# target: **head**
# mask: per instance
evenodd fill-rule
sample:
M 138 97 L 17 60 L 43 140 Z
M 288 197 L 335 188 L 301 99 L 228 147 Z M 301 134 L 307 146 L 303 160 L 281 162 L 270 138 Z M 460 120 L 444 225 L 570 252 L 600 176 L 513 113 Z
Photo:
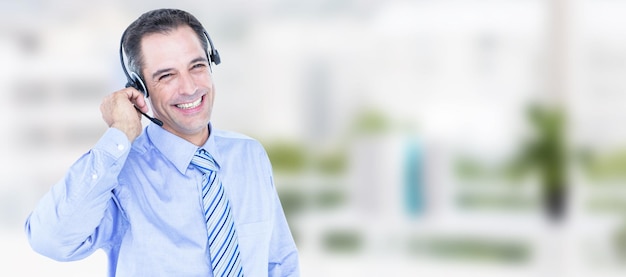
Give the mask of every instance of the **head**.
M 164 122 L 163 128 L 198 145 L 204 142 L 199 137 L 208 138 L 208 124 L 213 105 L 214 89 L 210 68 L 211 58 L 217 65 L 219 57 L 200 22 L 192 15 L 184 11 L 172 9 L 160 9 L 145 13 L 127 27 L 122 39 L 122 45 L 127 58 L 128 66 L 132 78 L 138 77 L 144 87 L 137 88 L 148 96 L 152 107 L 154 116 Z M 211 53 L 206 50 L 210 47 Z

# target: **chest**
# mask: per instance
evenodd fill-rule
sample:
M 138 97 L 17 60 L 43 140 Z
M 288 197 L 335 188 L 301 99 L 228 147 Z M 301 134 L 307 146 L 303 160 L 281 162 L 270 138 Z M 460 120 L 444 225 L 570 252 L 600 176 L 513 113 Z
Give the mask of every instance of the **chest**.
M 167 166 L 153 163 L 152 166 L 144 166 L 139 170 L 123 171 L 119 178 L 120 186 L 115 190 L 122 208 L 132 226 L 152 225 L 164 230 L 183 232 L 190 230 L 199 230 L 203 232 L 205 228 L 202 200 L 203 173 L 192 166 L 183 175 L 176 169 L 165 170 Z M 235 223 L 239 225 L 270 220 L 272 214 L 273 194 L 273 186 L 270 175 L 254 168 L 225 164 L 218 173 L 219 179 L 230 202 Z

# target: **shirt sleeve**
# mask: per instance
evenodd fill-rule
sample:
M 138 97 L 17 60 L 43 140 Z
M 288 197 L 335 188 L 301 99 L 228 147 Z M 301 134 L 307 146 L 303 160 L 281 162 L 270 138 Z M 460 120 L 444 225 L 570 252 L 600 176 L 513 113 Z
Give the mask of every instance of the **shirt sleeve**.
M 289 227 L 279 198 L 274 185 L 271 165 L 268 158 L 267 161 L 270 165 L 270 173 L 272 185 L 274 190 L 273 195 L 274 224 L 271 235 L 268 272 L 268 277 L 296 277 L 300 276 L 299 259 L 297 248 Z
M 112 191 L 117 185 L 117 178 L 130 151 L 130 143 L 123 131 L 110 127 L 91 150 L 78 159 L 70 168 L 62 180 L 55 184 L 42 198 L 26 220 L 25 229 L 31 247 L 41 254 L 60 261 L 67 261 L 81 259 L 89 255 L 99 248 L 107 245 L 115 234 L 115 230 L 120 228 L 123 223 Z

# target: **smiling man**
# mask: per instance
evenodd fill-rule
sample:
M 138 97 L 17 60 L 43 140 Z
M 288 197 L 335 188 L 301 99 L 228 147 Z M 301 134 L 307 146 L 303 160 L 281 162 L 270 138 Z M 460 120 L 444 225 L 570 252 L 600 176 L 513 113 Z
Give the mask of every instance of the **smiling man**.
M 26 233 L 33 249 L 41 254 L 60 261 L 79 260 L 102 248 L 109 256 L 109 276 L 299 276 L 298 254 L 274 186 L 270 161 L 260 143 L 246 136 L 213 128 L 210 122 L 215 93 L 210 64 L 219 64 L 219 57 L 203 27 L 194 16 L 184 11 L 169 9 L 161 9 L 144 13 L 124 31 L 121 49 L 127 56 L 130 73 L 126 69 L 121 55 L 123 67 L 129 78 L 129 86 L 106 96 L 100 107 L 103 119 L 110 126 L 94 147 L 75 162 L 64 177 L 42 198 L 26 221 Z M 150 110 L 144 96 L 148 97 L 153 114 L 162 124 L 150 123 L 143 129 L 140 114 Z

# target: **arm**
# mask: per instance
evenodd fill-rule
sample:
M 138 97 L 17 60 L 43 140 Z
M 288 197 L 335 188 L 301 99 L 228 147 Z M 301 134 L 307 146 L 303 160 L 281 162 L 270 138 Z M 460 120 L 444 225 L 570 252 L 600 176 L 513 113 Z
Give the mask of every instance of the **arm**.
M 134 88 L 126 88 L 106 96 L 100 107 L 103 119 L 110 127 L 93 149 L 81 157 L 70 169 L 62 180 L 56 184 L 52 188 L 40 201 L 27 220 L 25 228 L 30 243 L 34 250 L 46 256 L 59 260 L 72 260 L 84 258 L 99 248 L 105 246 L 123 226 L 124 220 L 120 215 L 112 190 L 117 186 L 117 178 L 125 162 L 130 150 L 130 144 L 141 132 L 140 114 L 135 110 L 136 106 L 141 112 L 147 112 L 147 107 L 142 95 Z
M 69 170 L 63 179 L 56 184 L 44 195 L 26 221 L 26 234 L 33 249 L 38 252 L 53 259 L 65 261 L 84 258 L 108 243 L 115 233 L 115 226 L 120 226 L 122 218 L 117 215 L 118 211 L 113 199 L 112 189 L 117 185 L 117 177 L 129 153 L 130 145 L 124 133 L 116 129 L 112 128 L 106 132 L 93 149 L 81 157 Z
M 279 199 L 276 193 L 274 195 L 274 217 L 275 221 L 271 237 L 269 259 L 268 272 L 268 276 L 276 277 L 283 276 L 299 276 L 299 261 L 297 249 L 291 233 Z

